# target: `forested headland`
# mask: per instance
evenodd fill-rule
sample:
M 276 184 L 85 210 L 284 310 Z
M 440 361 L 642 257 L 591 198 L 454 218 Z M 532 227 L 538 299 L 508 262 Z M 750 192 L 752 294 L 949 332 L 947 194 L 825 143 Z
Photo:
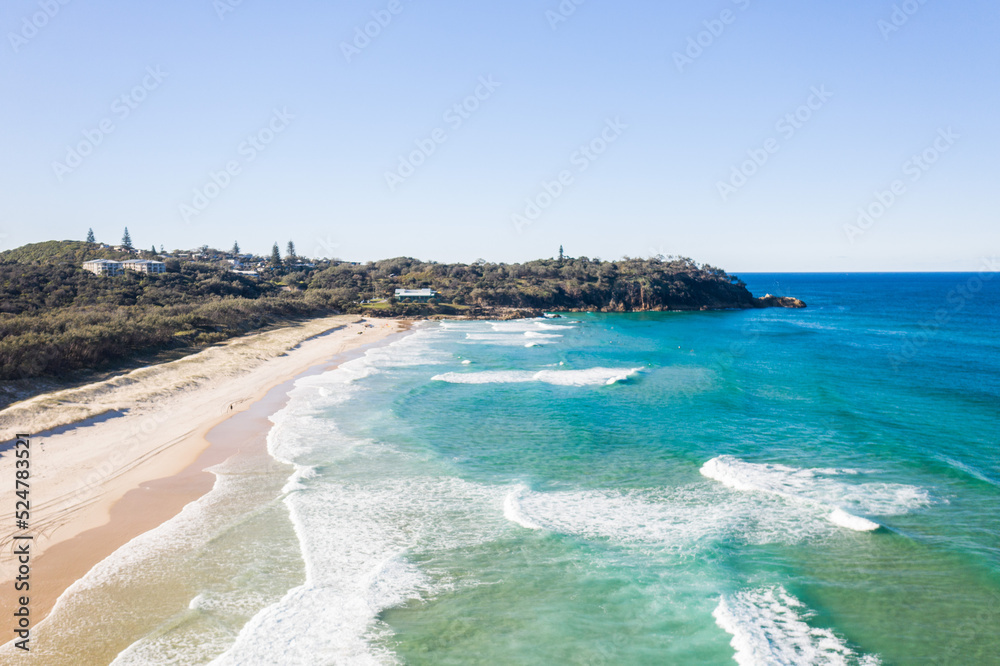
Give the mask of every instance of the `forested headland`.
M 81 269 L 82 262 L 95 258 L 122 259 L 130 256 L 86 242 L 53 241 L 29 245 L 0 253 L 0 380 L 61 376 L 73 372 L 104 369 L 141 355 L 174 348 L 194 349 L 286 321 L 335 313 L 363 313 L 370 316 L 463 316 L 504 318 L 535 315 L 543 311 L 583 310 L 616 312 L 802 306 L 793 299 L 756 299 L 741 281 L 722 270 L 683 258 L 624 259 L 616 261 L 565 257 L 514 264 L 492 263 L 448 264 L 400 258 L 364 263 L 330 261 L 282 266 L 278 261 L 250 276 L 234 272 L 225 263 L 162 257 L 167 272 L 157 275 L 128 272 L 120 276 L 100 277 Z M 397 303 L 393 295 L 396 288 L 418 289 L 428 287 L 438 293 L 429 303 Z

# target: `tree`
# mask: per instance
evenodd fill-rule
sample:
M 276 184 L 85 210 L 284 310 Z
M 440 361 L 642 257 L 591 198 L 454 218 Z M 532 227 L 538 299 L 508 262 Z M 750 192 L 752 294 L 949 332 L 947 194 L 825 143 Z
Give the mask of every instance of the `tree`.
M 125 227 L 122 239 L 121 244 L 124 248 L 129 249 L 129 250 L 133 248 L 132 243 L 131 237 L 127 227 Z
M 151 250 L 150 251 L 152 255 L 156 255 L 157 253 L 156 249 L 155 244 L 151 246 Z
M 165 254 L 164 246 L 161 243 L 160 248 L 160 254 Z
M 297 257 L 296 253 L 295 248 L 293 241 L 289 240 L 287 246 L 286 251 L 288 258 L 293 260 Z
M 239 255 L 240 253 L 240 248 L 238 242 L 234 242 L 233 246 L 231 250 L 231 254 L 235 255 Z
M 270 262 L 272 266 L 276 267 L 280 267 L 282 264 L 279 247 L 276 242 L 273 245 L 271 255 Z
M 564 254 L 563 247 L 564 246 L 560 245 L 559 250 L 559 260 L 561 263 L 564 259 Z
M 86 238 L 86 242 L 90 243 L 94 243 L 96 242 L 94 233 L 91 227 L 90 229 L 89 227 Z

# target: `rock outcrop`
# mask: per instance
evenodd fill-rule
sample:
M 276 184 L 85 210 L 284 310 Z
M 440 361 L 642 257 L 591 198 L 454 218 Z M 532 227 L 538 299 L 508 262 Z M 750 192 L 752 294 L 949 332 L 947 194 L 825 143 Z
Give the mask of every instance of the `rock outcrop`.
M 756 307 L 763 308 L 773 307 L 794 308 L 805 308 L 806 304 L 799 299 L 791 297 L 780 297 L 769 294 L 765 294 L 765 296 L 756 298 L 757 303 Z

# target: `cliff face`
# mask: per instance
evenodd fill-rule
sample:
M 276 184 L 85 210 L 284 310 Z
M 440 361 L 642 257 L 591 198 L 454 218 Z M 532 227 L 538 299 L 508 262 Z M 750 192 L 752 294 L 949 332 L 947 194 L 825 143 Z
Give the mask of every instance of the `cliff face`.
M 743 284 L 728 277 L 697 272 L 693 273 L 677 273 L 667 276 L 618 276 L 613 281 L 576 285 L 553 285 L 544 290 L 536 289 L 498 290 L 485 297 L 481 297 L 476 304 L 485 308 L 520 308 L 543 310 L 624 312 L 741 309 L 776 307 L 801 308 L 806 304 L 795 298 L 773 296 L 769 294 L 761 298 L 755 298 Z
M 790 302 L 755 299 L 741 280 L 716 267 L 699 264 L 688 258 L 658 256 L 650 259 L 632 258 L 610 261 L 582 257 L 566 257 L 511 264 L 478 261 L 472 264 L 442 264 L 403 257 L 364 264 L 337 264 L 317 272 L 308 280 L 308 288 L 331 290 L 344 300 L 356 301 L 368 295 L 388 295 L 398 288 L 430 288 L 437 292 L 436 303 L 486 309 L 609 311 L 613 312 L 720 309 L 745 309 L 776 306 L 788 307 Z

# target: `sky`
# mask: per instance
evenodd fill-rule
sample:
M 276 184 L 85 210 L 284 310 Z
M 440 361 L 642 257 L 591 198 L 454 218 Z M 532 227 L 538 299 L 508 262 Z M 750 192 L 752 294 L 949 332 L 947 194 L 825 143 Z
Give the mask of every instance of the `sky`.
M 293 239 L 300 254 L 364 261 L 405 255 L 435 261 L 523 261 L 556 255 L 600 257 L 679 255 L 735 271 L 976 271 L 1000 250 L 996 205 L 1000 91 L 1000 5 L 978 0 L 618 2 L 603 0 L 373 0 L 329 3 L 316 0 L 184 0 L 124 3 L 101 0 L 5 0 L 0 18 L 0 148 L 0 250 L 49 239 L 83 239 L 91 227 L 100 242 L 118 243 L 126 225 L 137 247 L 191 248 L 203 245 L 264 253 Z

